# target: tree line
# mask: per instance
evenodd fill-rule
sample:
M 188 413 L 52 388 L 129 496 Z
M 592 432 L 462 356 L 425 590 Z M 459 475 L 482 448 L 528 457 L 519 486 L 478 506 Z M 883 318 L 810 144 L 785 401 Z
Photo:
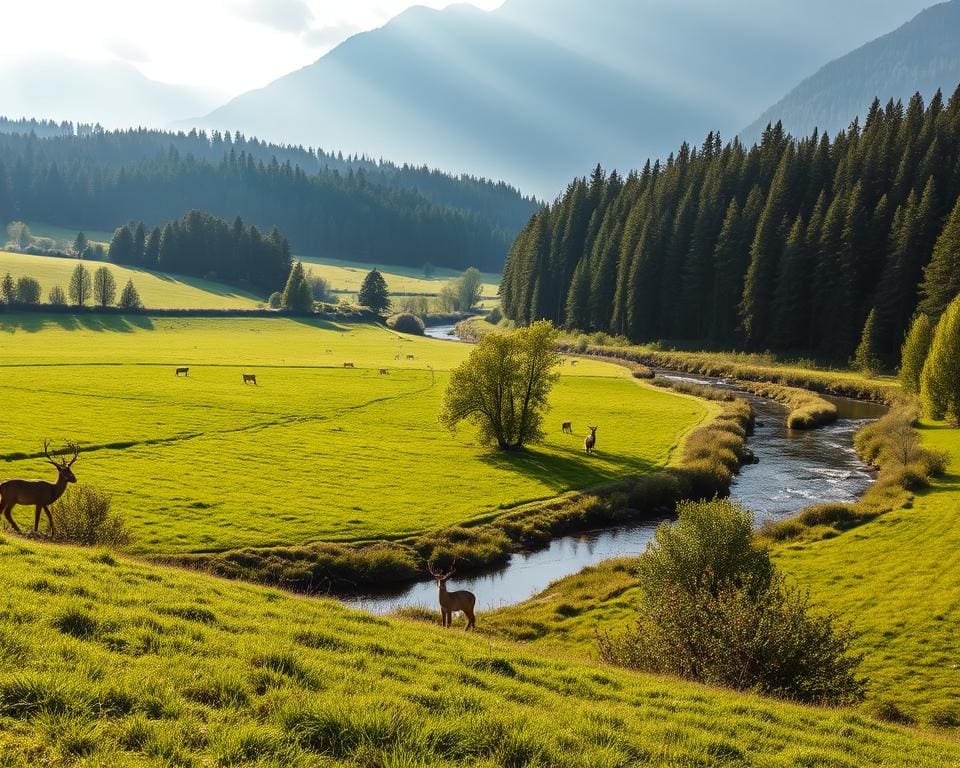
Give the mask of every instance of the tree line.
M 143 308 L 143 303 L 131 278 L 118 294 L 116 280 L 111 270 L 104 265 L 91 272 L 84 263 L 80 262 L 71 273 L 66 291 L 59 285 L 55 285 L 48 291 L 47 304 L 57 307 L 73 306 L 82 309 L 91 299 L 95 306 L 102 308 L 115 306 L 128 310 L 138 310 Z M 8 271 L 0 280 L 0 308 L 31 307 L 42 303 L 42 286 L 38 280 L 30 276 L 21 276 L 15 280 Z
M 417 266 L 426 262 L 458 268 L 474 265 L 499 272 L 509 245 L 538 203 L 505 184 L 467 176 L 453 177 L 425 167 L 399 166 L 362 157 L 345 157 L 316 150 L 270 144 L 231 133 L 172 133 L 142 129 L 106 131 L 99 127 L 81 132 L 43 125 L 44 138 L 6 125 L 11 132 L 0 131 L 0 219 L 40 220 L 79 229 L 112 229 L 118 220 L 143 220 L 152 226 L 181 214 L 187 208 L 199 208 L 227 218 L 239 213 L 262 228 L 276 224 L 288 233 L 298 253 Z
M 523 324 L 544 318 L 574 329 L 609 332 L 638 342 L 662 339 L 813 354 L 846 361 L 867 335 L 869 354 L 888 364 L 895 362 L 900 345 L 917 309 L 936 318 L 960 289 L 960 87 L 946 105 L 939 91 L 926 106 L 918 93 L 908 103 L 875 101 L 862 127 L 858 120 L 832 138 L 823 133 L 795 140 L 779 124 L 766 127 L 760 142 L 749 149 L 736 140 L 723 144 L 718 134 L 710 133 L 700 148 L 684 144 L 664 162 L 649 163 L 626 177 L 597 168 L 589 178 L 575 179 L 556 202 L 535 214 L 511 248 L 500 289 L 506 316 Z
M 174 273 L 203 277 L 245 287 L 266 296 L 284 284 L 291 267 L 291 250 L 288 238 L 275 227 L 265 236 L 254 224 L 248 227 L 238 215 L 231 224 L 205 211 L 191 210 L 181 218 L 150 229 L 141 221 L 135 221 L 116 228 L 107 252 L 108 260 L 115 263 Z

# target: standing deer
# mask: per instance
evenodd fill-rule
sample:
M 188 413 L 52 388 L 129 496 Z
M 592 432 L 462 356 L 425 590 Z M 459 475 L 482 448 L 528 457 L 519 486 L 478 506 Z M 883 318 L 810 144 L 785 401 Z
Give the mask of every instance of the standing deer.
M 573 434 L 572 426 L 572 422 L 568 421 L 562 423 L 562 432 L 568 434 Z
M 68 443 L 68 448 L 73 451 L 73 456 L 68 463 L 65 459 L 57 460 L 49 455 L 49 441 L 44 441 L 44 456 L 58 470 L 58 480 L 54 483 L 37 480 L 11 479 L 0 484 L 0 512 L 18 534 L 21 530 L 13 519 L 11 512 L 14 506 L 21 505 L 35 505 L 35 520 L 34 533 L 38 532 L 41 510 L 45 511 L 49 524 L 49 536 L 53 536 L 54 524 L 49 505 L 54 503 L 65 493 L 68 483 L 76 483 L 76 478 L 71 469 L 79 454 L 79 449 L 74 443 Z
M 590 430 L 590 434 L 585 438 L 584 443 L 585 450 L 587 454 L 594 453 L 596 441 L 596 431 L 598 427 L 594 426 L 587 426 Z
M 252 374 L 242 374 L 243 384 L 253 383 L 256 387 L 257 383 L 256 375 Z
M 447 592 L 446 582 L 456 573 L 452 567 L 447 573 L 435 572 L 428 564 L 428 571 L 435 580 L 438 586 L 442 623 L 443 627 L 452 627 L 452 613 L 459 611 L 463 613 L 467 619 L 466 631 L 475 628 L 475 616 L 474 609 L 476 598 L 474 594 L 466 590 Z

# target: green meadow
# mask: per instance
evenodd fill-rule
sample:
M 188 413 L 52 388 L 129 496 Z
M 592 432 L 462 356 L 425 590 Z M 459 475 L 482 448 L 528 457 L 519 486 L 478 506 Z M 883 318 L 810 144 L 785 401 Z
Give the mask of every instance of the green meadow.
M 234 309 L 255 308 L 259 302 L 255 297 L 236 288 L 204 279 L 151 271 L 92 261 L 84 261 L 85 266 L 91 271 L 105 265 L 114 275 L 118 294 L 128 280 L 132 280 L 145 306 L 156 309 Z M 78 264 L 77 260 L 71 258 L 39 256 L 0 251 L 0 276 L 9 272 L 15 279 L 22 276 L 33 277 L 40 282 L 42 290 L 42 301 L 46 302 L 50 289 L 58 285 L 67 291 L 71 274 Z
M 0 316 L 0 400 L 11 404 L 0 423 L 0 468 L 4 477 L 44 475 L 48 467 L 37 455 L 45 439 L 79 441 L 83 451 L 75 469 L 81 481 L 107 491 L 131 527 L 134 552 L 156 554 L 217 551 L 245 546 L 397 538 L 491 516 L 518 505 L 665 466 L 683 435 L 713 412 L 706 403 L 654 389 L 631 378 L 623 367 L 590 360 L 565 366 L 553 395 L 547 441 L 524 454 L 505 456 L 475 443 L 472 428 L 452 434 L 439 425 L 437 416 L 448 373 L 469 351 L 468 346 L 400 335 L 382 327 L 287 319 L 223 319 L 21 315 Z M 587 457 L 581 448 L 587 422 L 599 425 L 599 454 Z M 243 385 L 241 373 L 256 374 L 259 386 Z M 561 433 L 561 421 L 574 422 L 574 436 Z M 177 366 L 190 366 L 189 377 L 174 376 Z

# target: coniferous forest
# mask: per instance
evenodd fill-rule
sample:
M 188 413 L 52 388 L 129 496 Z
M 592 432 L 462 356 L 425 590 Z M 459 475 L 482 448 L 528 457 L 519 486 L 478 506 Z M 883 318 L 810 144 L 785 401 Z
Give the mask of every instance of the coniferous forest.
M 798 140 L 786 135 L 779 123 L 766 129 L 759 144 L 748 149 L 736 140 L 725 144 L 712 132 L 698 149 L 684 143 L 676 154 L 623 177 L 597 168 L 589 179 L 577 178 L 554 204 L 535 214 L 510 251 L 501 288 L 505 316 L 524 324 L 544 317 L 573 329 L 611 332 L 635 341 L 670 340 L 762 350 L 800 352 L 846 361 L 867 329 L 874 349 L 892 363 L 916 310 L 937 317 L 960 289 L 960 88 L 946 104 L 939 92 L 926 107 L 919 93 L 906 104 L 875 102 L 862 126 L 856 121 L 834 137 L 817 134 Z
M 197 207 L 229 220 L 238 215 L 266 230 L 275 225 L 287 233 L 297 253 L 416 266 L 428 263 L 456 268 L 472 266 L 499 272 L 510 244 L 538 204 L 508 185 L 466 176 L 454 177 L 422 167 L 402 166 L 297 147 L 275 145 L 227 133 L 172 133 L 142 129 L 107 131 L 95 126 L 0 120 L 0 220 L 35 220 L 78 229 L 114 229 L 121 221 L 142 220 L 151 228 Z

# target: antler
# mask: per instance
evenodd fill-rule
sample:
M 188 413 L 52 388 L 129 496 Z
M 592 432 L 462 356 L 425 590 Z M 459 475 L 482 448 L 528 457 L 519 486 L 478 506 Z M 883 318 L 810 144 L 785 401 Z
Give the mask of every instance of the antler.
M 430 563 L 428 561 L 427 565 L 427 569 L 431 576 L 436 579 L 443 580 L 449 579 L 455 572 L 455 570 L 452 566 L 449 571 L 445 572 L 441 572 L 435 571 Z
M 67 448 L 73 452 L 72 458 L 68 461 L 64 459 L 58 460 L 50 455 L 49 450 L 50 440 L 44 440 L 44 454 L 48 462 L 54 466 L 60 468 L 67 468 L 71 467 L 78 457 L 79 453 L 79 448 L 77 444 L 71 441 L 66 441 Z
M 49 440 L 44 440 L 44 446 L 43 451 L 47 461 L 56 467 L 60 467 L 60 463 L 50 456 L 49 451 Z
M 71 467 L 78 457 L 79 453 L 79 448 L 77 444 L 72 442 L 73 441 L 68 441 L 67 444 L 68 449 L 72 450 L 73 456 L 67 464 L 66 462 L 66 467 Z

